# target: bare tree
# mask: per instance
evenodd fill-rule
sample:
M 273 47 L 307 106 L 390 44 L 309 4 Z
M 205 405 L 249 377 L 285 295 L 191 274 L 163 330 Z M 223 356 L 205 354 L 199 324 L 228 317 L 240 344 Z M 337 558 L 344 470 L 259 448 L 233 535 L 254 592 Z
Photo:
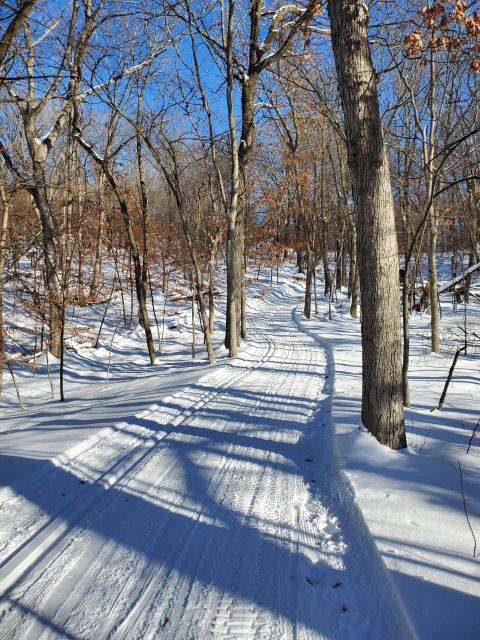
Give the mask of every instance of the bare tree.
M 132 219 L 127 200 L 110 165 L 111 157 L 103 157 L 96 153 L 92 146 L 84 139 L 80 125 L 80 118 L 79 105 L 74 100 L 74 107 L 73 126 L 75 139 L 100 168 L 111 188 L 118 202 L 122 219 L 124 223 L 131 255 L 134 267 L 135 290 L 139 309 L 140 318 L 145 334 L 150 361 L 153 365 L 156 356 L 154 342 L 149 319 L 147 305 L 147 282 L 143 275 L 142 263 L 137 241 L 133 229 Z M 118 148 L 111 153 L 116 154 Z
M 244 290 L 244 248 L 245 210 L 247 199 L 248 171 L 255 137 L 255 99 L 260 76 L 265 69 L 285 56 L 301 29 L 310 23 L 316 11 L 316 0 L 291 3 L 273 11 L 265 10 L 265 1 L 253 0 L 246 11 L 243 4 L 232 0 L 218 3 L 219 19 L 210 19 L 211 24 L 216 24 L 218 33 L 206 28 L 201 16 L 205 12 L 204 2 L 195 7 L 189 2 L 185 2 L 186 12 L 182 13 L 177 5 L 169 3 L 170 9 L 177 16 L 189 24 L 198 36 L 209 48 L 224 78 L 231 155 L 230 176 L 230 193 L 227 218 L 227 318 L 225 343 L 232 358 L 237 355 L 241 337 L 246 337 L 246 310 Z M 237 132 L 237 117 L 235 88 L 240 83 L 240 132 Z
M 60 357 L 61 348 L 62 302 L 62 283 L 58 241 L 61 231 L 58 226 L 51 200 L 47 172 L 47 162 L 60 135 L 64 131 L 71 119 L 72 96 L 79 94 L 80 76 L 77 72 L 81 67 L 94 26 L 103 6 L 103 2 L 99 2 L 94 11 L 90 1 L 85 0 L 82 25 L 77 33 L 80 8 L 79 0 L 75 0 L 72 6 L 65 38 L 64 50 L 52 79 L 45 90 L 39 89 L 37 55 L 32 30 L 27 21 L 22 24 L 26 50 L 24 61 L 27 83 L 26 94 L 16 92 L 9 86 L 9 94 L 19 113 L 23 124 L 23 130 L 30 163 L 29 176 L 24 175 L 7 144 L 0 139 L 0 150 L 7 166 L 27 187 L 33 198 L 41 220 L 43 239 L 43 248 L 45 267 L 45 286 L 50 301 L 50 348 L 54 356 Z M 66 91 L 66 99 L 62 101 L 59 113 L 54 117 L 53 124 L 45 135 L 39 137 L 40 124 L 61 86 L 66 72 L 70 74 Z

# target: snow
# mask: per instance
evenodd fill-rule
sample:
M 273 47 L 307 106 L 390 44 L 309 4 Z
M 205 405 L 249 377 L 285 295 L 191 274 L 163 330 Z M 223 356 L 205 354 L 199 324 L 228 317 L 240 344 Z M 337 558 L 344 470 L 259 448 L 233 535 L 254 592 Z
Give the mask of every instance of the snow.
M 473 540 L 464 514 L 459 478 L 454 468 L 460 461 L 471 526 L 480 538 L 479 437 L 466 449 L 478 416 L 478 353 L 461 355 L 442 411 L 429 412 L 438 401 L 451 361 L 461 316 L 443 311 L 444 353 L 434 357 L 425 349 L 429 318 L 419 315 L 412 319 L 412 408 L 407 411 L 409 449 L 394 452 L 378 444 L 359 424 L 361 365 L 359 323 L 349 318 L 346 297 L 340 294 L 329 322 L 327 301 L 320 299 L 318 316 L 306 321 L 301 312 L 302 283 L 290 267 L 283 268 L 279 283 L 253 282 L 249 288 L 249 334 L 237 359 L 227 360 L 220 330 L 216 335 L 218 364 L 207 368 L 201 344 L 197 361 L 188 360 L 190 332 L 188 302 L 170 306 L 163 351 L 155 365 L 149 367 L 141 330 L 118 327 L 110 314 L 98 349 L 78 340 L 66 356 L 66 403 L 51 399 L 45 357 L 37 358 L 34 372 L 14 369 L 26 410 L 19 412 L 11 380 L 5 379 L 0 444 L 0 637 L 11 638 L 283 638 L 385 639 L 390 638 L 474 639 L 480 628 L 479 558 L 473 559 Z M 93 306 L 77 311 L 91 331 L 104 311 Z M 478 335 L 479 303 L 472 303 L 470 322 Z M 59 364 L 49 355 L 53 379 Z
M 328 322 L 326 310 L 320 323 L 299 318 L 299 324 L 318 340 L 335 361 L 335 383 L 332 412 L 343 469 L 355 490 L 355 498 L 420 638 L 478 638 L 480 631 L 480 559 L 473 557 L 474 542 L 465 517 L 459 479 L 456 470 L 459 461 L 462 468 L 469 515 L 474 533 L 480 535 L 480 441 L 476 439 L 467 455 L 468 442 L 479 417 L 480 379 L 478 375 L 478 347 L 459 360 L 442 411 L 431 411 L 438 403 L 455 352 L 455 342 L 452 338 L 464 321 L 461 314 L 447 314 L 447 302 L 443 303 L 443 352 L 439 356 L 428 352 L 429 316 L 418 314 L 411 321 L 412 345 L 410 375 L 411 407 L 405 411 L 408 449 L 395 452 L 379 444 L 360 424 L 361 379 L 361 351 L 358 333 L 358 322 L 348 317 L 345 298 L 338 306 L 333 322 Z M 472 303 L 469 310 L 470 320 L 478 330 L 480 323 L 479 304 Z

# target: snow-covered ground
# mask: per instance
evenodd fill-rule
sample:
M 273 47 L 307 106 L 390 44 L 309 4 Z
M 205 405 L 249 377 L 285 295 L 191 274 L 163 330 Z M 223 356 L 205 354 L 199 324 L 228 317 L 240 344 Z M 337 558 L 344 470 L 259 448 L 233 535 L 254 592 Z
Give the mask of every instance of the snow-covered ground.
M 480 636 L 480 341 L 472 335 L 480 335 L 480 303 L 472 302 L 469 309 L 470 344 L 467 353 L 459 357 L 442 411 L 432 409 L 438 405 L 456 348 L 463 343 L 453 336 L 460 336 L 464 319 L 459 308 L 457 316 L 447 311 L 449 296 L 445 296 L 441 355 L 429 352 L 429 316 L 418 314 L 411 319 L 412 344 L 410 374 L 411 408 L 405 410 L 408 449 L 394 452 L 380 444 L 360 425 L 361 376 L 361 351 L 358 333 L 358 322 L 351 319 L 346 311 L 346 303 L 340 303 L 330 323 L 324 304 L 319 320 L 308 321 L 299 316 L 299 325 L 315 337 L 335 364 L 335 377 L 332 412 L 341 464 L 354 489 L 356 501 L 420 638 L 475 640 Z M 471 528 L 465 514 L 463 496 Z M 477 424 L 476 437 L 471 438 Z
M 470 525 L 480 541 L 480 434 L 467 446 L 479 416 L 478 342 L 460 358 L 442 411 L 429 412 L 437 404 L 451 360 L 461 314 L 444 313 L 444 353 L 432 357 L 427 347 L 428 316 L 412 319 L 413 344 L 411 374 L 412 408 L 407 411 L 409 449 L 398 452 L 388 450 L 359 428 L 360 394 L 360 356 L 359 323 L 349 318 L 346 300 L 340 295 L 329 321 L 326 302 L 320 299 L 319 314 L 308 321 L 301 314 L 302 285 L 286 267 L 278 283 L 252 282 L 249 293 L 249 336 L 236 360 L 228 361 L 217 334 L 218 364 L 206 368 L 203 348 L 194 362 L 190 358 L 188 308 L 179 306 L 166 324 L 164 351 L 154 366 L 148 366 L 141 330 L 129 331 L 107 317 L 104 341 L 94 350 L 87 340 L 66 356 L 66 403 L 52 398 L 44 361 L 33 371 L 14 369 L 25 409 L 19 411 L 13 382 L 6 378 L 0 440 L 0 637 L 5 638 L 229 638 L 326 638 L 377 639 L 410 637 L 472 639 L 480 637 L 480 558 L 473 559 L 474 540 L 465 515 L 459 475 L 460 468 Z M 479 303 L 471 302 L 471 333 L 480 334 Z M 83 310 L 93 315 L 97 327 L 103 311 Z M 58 365 L 50 360 L 53 377 Z

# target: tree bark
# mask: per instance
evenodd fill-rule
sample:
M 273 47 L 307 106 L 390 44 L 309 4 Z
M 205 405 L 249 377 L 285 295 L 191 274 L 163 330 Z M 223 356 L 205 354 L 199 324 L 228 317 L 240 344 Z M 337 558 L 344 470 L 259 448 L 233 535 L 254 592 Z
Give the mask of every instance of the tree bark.
M 398 254 L 390 176 L 380 117 L 377 90 L 377 79 L 372 62 L 368 38 L 368 11 L 363 1 L 333 0 L 328 5 L 338 85 L 344 113 L 349 163 L 352 179 L 352 189 L 357 227 L 357 247 L 361 294 L 362 332 L 362 420 L 365 427 L 382 443 L 394 449 L 406 447 L 403 412 L 401 356 L 401 333 L 398 288 Z
M 48 298 L 49 312 L 50 344 L 49 348 L 53 356 L 60 357 L 61 347 L 62 301 L 62 277 L 60 273 L 60 262 L 58 252 L 57 227 L 46 190 L 46 179 L 42 164 L 36 160 L 32 160 L 33 168 L 34 185 L 30 190 L 39 213 L 42 229 L 42 237 L 45 268 L 45 287 Z
M 4 276 L 4 267 L 6 255 L 6 246 L 9 215 L 10 202 L 8 198 L 1 177 L 0 179 L 1 222 L 0 227 L 0 397 L 2 393 L 3 384 L 3 371 L 5 360 L 5 344 L 4 337 L 3 314 L 3 298 Z
M 104 186 L 105 178 L 103 172 L 100 171 L 98 182 L 98 235 L 96 236 L 95 247 L 95 252 L 93 270 L 89 293 L 90 297 L 94 298 L 97 296 L 102 273 L 102 253 L 103 231 L 106 216 L 105 215 L 105 195 Z
M 436 204 L 434 200 L 434 192 L 436 169 L 435 165 L 437 117 L 436 108 L 436 82 L 437 76 L 436 71 L 435 52 L 431 49 L 429 65 L 430 75 L 428 103 L 429 127 L 428 143 L 425 149 L 425 159 L 427 203 L 431 203 L 428 224 L 429 237 L 428 246 L 429 299 L 429 304 L 431 320 L 431 346 L 432 352 L 439 353 L 440 349 L 440 313 L 436 259 L 437 251 L 438 225 L 438 218 Z
M 351 240 L 350 263 L 349 285 L 351 297 L 350 304 L 350 314 L 352 318 L 357 319 L 359 316 L 359 309 L 360 287 L 357 259 L 357 237 L 355 223 L 353 220 L 350 225 Z
M 433 203 L 431 209 L 429 216 L 428 268 L 429 280 L 429 307 L 431 326 L 431 351 L 435 353 L 440 353 L 440 312 L 436 261 L 437 249 L 438 225 L 435 205 Z

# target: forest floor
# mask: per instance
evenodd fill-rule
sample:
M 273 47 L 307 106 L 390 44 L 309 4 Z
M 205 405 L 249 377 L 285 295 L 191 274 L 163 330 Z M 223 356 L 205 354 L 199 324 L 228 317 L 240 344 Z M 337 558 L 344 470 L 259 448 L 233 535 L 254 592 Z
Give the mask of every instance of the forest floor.
M 217 365 L 206 367 L 203 347 L 193 362 L 189 357 L 188 309 L 180 304 L 167 323 L 164 351 L 154 366 L 148 366 L 141 331 L 118 328 L 117 319 L 107 317 L 104 338 L 97 348 L 71 340 L 66 362 L 66 402 L 49 399 L 50 387 L 42 355 L 33 370 L 14 370 L 25 409 L 20 412 L 12 381 L 5 380 L 0 438 L 0 638 L 40 638 L 168 638 L 179 640 L 202 638 L 327 638 L 336 639 L 437 638 L 475 639 L 480 628 L 480 558 L 474 558 L 475 533 L 480 542 L 480 435 L 470 438 L 479 417 L 478 341 L 459 360 L 443 411 L 430 411 L 439 398 L 464 319 L 461 313 L 444 313 L 443 354 L 433 357 L 428 351 L 428 316 L 413 318 L 412 408 L 406 412 L 409 448 L 395 453 L 380 445 L 359 426 L 361 371 L 359 323 L 349 318 L 347 302 L 340 294 L 329 315 L 327 300 L 320 299 L 318 313 L 310 322 L 301 315 L 302 284 L 287 267 L 276 282 L 253 282 L 249 292 L 249 335 L 238 358 L 228 361 L 217 333 Z M 97 326 L 104 311 L 91 307 L 83 311 L 85 325 Z M 479 303 L 469 313 L 469 333 L 479 335 Z M 459 473 L 461 472 L 469 521 L 465 515 Z M 50 357 L 52 376 L 59 367 Z

